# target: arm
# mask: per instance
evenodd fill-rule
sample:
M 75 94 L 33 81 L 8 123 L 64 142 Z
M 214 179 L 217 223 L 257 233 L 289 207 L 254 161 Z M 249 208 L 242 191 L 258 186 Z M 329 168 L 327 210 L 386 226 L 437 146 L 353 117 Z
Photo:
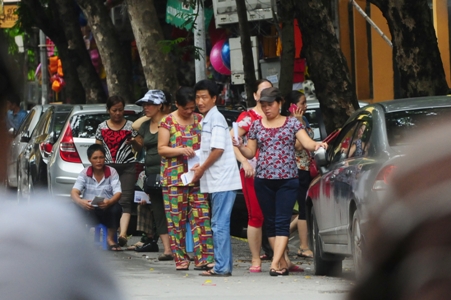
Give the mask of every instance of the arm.
M 128 139 L 126 142 L 127 144 L 131 144 L 132 147 L 134 151 L 138 152 L 142 149 L 143 145 L 143 138 L 139 135 L 136 136 L 136 137 Z
M 160 156 L 163 156 L 168 158 L 175 157 L 182 155 L 189 157 L 189 158 L 194 157 L 195 154 L 193 149 L 190 147 L 181 147 L 173 148 L 169 146 L 170 137 L 170 133 L 168 129 L 161 127 L 160 126 L 158 133 L 158 152 Z
M 238 148 L 240 152 L 244 157 L 248 159 L 252 159 L 255 156 L 257 148 L 257 141 L 253 139 L 249 139 L 246 146 L 243 145 L 243 142 L 241 138 L 239 138 L 239 142 L 237 143 L 234 138 L 233 141 L 233 145 L 237 148 Z
M 296 151 L 300 151 L 303 150 L 303 146 L 302 145 L 298 139 L 296 139 L 295 145 L 295 149 Z
M 73 188 L 71 191 L 71 197 L 74 202 L 82 208 L 86 210 L 92 210 L 95 208 L 90 204 L 91 200 L 87 200 L 83 199 L 80 197 L 81 191 L 76 188 Z
M 113 192 L 113 196 L 109 199 L 105 198 L 104 201 L 99 204 L 99 208 L 104 209 L 114 204 L 119 201 L 120 198 L 122 193 L 121 185 L 119 177 L 119 175 L 115 169 L 114 168 L 110 168 L 111 171 L 110 184 L 112 188 Z
M 105 199 L 100 203 L 99 204 L 99 208 L 104 209 L 105 209 L 110 206 L 114 204 L 119 201 L 120 198 L 122 193 L 121 192 L 117 192 L 109 199 Z
M 313 140 L 309 137 L 307 133 L 304 129 L 299 129 L 296 134 L 296 138 L 300 143 L 303 148 L 308 150 L 309 151 L 315 151 L 319 148 L 322 147 L 326 149 L 327 149 L 327 143 L 322 142 L 318 143 Z
M 240 162 L 243 168 L 246 177 L 253 177 L 255 171 L 246 158 L 241 154 L 240 150 L 236 147 L 234 147 L 234 151 L 236 159 Z M 246 132 L 242 127 L 238 127 L 238 133 L 240 137 L 245 136 Z M 230 132 L 231 137 L 234 138 L 234 135 L 233 128 Z
M 205 171 L 206 170 L 215 162 L 219 159 L 224 151 L 223 149 L 215 148 L 213 148 L 210 154 L 202 165 L 197 164 L 197 165 L 193 167 L 194 175 L 192 182 L 197 182 L 203 175 Z

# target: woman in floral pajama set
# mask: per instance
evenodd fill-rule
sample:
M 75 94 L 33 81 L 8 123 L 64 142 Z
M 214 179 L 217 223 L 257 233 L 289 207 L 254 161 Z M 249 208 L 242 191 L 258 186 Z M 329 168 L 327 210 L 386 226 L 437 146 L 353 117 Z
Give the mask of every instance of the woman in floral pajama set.
M 178 109 L 163 119 L 160 124 L 158 142 L 158 150 L 162 158 L 163 198 L 168 225 L 168 232 L 170 237 L 171 247 L 176 264 L 176 270 L 189 270 L 190 259 L 186 252 L 185 231 L 187 216 L 190 223 L 194 242 L 194 253 L 195 269 L 208 269 L 208 264 L 214 261 L 213 250 L 213 245 L 208 198 L 208 194 L 200 193 L 199 182 L 192 183 L 185 186 L 181 179 L 181 175 L 188 171 L 187 160 L 195 155 L 194 151 L 200 149 L 201 124 L 202 116 L 194 112 L 195 108 L 195 97 L 193 88 L 183 87 L 176 92 L 176 104 Z

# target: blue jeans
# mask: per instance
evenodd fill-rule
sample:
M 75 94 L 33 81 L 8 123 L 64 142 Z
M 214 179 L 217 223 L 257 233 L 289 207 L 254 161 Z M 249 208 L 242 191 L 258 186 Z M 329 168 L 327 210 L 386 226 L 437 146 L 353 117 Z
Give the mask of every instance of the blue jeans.
M 218 274 L 231 273 L 233 267 L 232 250 L 230 232 L 230 218 L 236 195 L 236 191 L 229 191 L 225 192 L 211 193 L 211 207 L 212 213 L 211 226 L 213 233 L 213 239 L 215 263 L 213 271 Z
M 264 224 L 268 237 L 283 236 L 289 236 L 289 230 L 291 219 L 293 212 L 294 205 L 298 197 L 299 189 L 298 190 L 299 185 L 298 178 L 288 179 L 267 179 L 255 178 L 254 186 L 257 197 L 264 216 Z

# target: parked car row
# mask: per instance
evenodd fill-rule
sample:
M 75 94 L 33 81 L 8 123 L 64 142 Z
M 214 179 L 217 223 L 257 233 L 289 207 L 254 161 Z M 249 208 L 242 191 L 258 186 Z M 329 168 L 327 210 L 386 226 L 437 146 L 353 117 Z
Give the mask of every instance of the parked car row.
M 316 154 L 315 159 L 320 173 L 311 183 L 306 200 L 309 241 L 314 253 L 315 275 L 332 275 L 342 273 L 342 258 L 352 256 L 355 264 L 356 273 L 358 274 L 362 263 L 362 252 L 365 248 L 365 236 L 368 217 L 373 208 L 382 202 L 391 184 L 390 178 L 396 170 L 397 163 L 411 146 L 410 138 L 417 135 L 426 127 L 440 126 L 451 118 L 451 100 L 448 96 L 396 100 L 371 104 L 355 112 L 344 125 L 326 152 Z

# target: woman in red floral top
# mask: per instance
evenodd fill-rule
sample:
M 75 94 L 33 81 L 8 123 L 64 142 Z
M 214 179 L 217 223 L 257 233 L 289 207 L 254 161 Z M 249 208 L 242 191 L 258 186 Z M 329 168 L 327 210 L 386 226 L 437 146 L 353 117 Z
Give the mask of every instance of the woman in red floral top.
M 298 195 L 298 175 L 295 154 L 295 144 L 297 140 L 301 143 L 302 147 L 310 151 L 316 150 L 320 147 L 328 148 L 326 143 L 317 143 L 308 136 L 303 125 L 295 118 L 291 118 L 280 115 L 283 99 L 278 89 L 273 87 L 262 90 L 260 100 L 262 108 L 266 118 L 254 122 L 249 131 L 247 146 L 243 145 L 241 137 L 237 143 L 234 139 L 234 144 L 247 159 L 252 159 L 259 150 L 255 179 L 255 191 L 265 219 L 265 225 L 269 239 L 274 251 L 270 272 L 270 276 L 289 275 L 289 266 L 284 254 L 289 239 L 289 229 L 293 207 Z
M 247 234 L 248 242 L 252 257 L 251 266 L 249 270 L 254 273 L 261 272 L 261 266 L 260 249 L 262 245 L 262 227 L 264 219 L 254 188 L 254 179 L 256 163 L 256 157 L 249 160 L 243 156 L 237 148 L 234 148 L 235 155 L 237 159 L 241 164 L 240 173 L 242 184 L 242 189 L 248 212 L 248 223 Z M 254 94 L 254 98 L 257 103 L 255 107 L 241 113 L 237 119 L 239 137 L 247 137 L 250 128 L 253 122 L 262 118 L 263 114 L 259 100 L 261 91 L 266 88 L 272 87 L 272 83 L 265 79 L 256 81 L 256 88 Z M 231 130 L 231 135 L 233 135 L 233 130 Z

